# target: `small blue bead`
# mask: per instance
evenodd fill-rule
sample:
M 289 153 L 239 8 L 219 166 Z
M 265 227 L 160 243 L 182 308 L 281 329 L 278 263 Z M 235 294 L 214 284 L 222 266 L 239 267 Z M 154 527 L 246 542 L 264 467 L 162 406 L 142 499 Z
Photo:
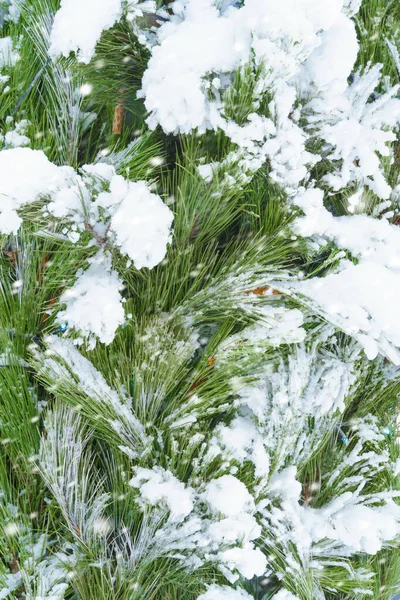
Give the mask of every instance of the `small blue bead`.
M 349 442 L 349 438 L 345 437 L 347 436 L 342 436 L 344 437 L 341 437 L 341 440 L 343 444 L 347 445 Z

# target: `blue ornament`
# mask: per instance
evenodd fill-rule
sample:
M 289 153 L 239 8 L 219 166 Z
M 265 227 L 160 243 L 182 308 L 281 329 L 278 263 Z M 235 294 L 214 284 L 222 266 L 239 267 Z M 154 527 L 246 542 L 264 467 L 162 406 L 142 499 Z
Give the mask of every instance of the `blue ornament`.
M 62 322 L 57 329 L 56 332 L 65 332 L 68 327 L 68 323 L 66 322 Z
M 343 435 L 341 438 L 341 440 L 344 445 L 348 445 L 349 441 L 349 438 L 348 437 Z
M 392 432 L 391 428 L 389 427 L 385 427 L 383 430 L 383 434 L 386 436 L 390 436 Z

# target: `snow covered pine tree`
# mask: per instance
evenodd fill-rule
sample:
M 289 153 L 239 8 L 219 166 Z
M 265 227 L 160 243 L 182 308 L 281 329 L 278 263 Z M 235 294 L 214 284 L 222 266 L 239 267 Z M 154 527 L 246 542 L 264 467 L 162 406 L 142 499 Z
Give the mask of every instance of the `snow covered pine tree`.
M 0 186 L 0 599 L 15 600 L 392 600 L 400 595 L 400 455 L 397 420 L 400 410 L 400 142 L 400 3 L 395 0 L 6 0 L 0 3 Z

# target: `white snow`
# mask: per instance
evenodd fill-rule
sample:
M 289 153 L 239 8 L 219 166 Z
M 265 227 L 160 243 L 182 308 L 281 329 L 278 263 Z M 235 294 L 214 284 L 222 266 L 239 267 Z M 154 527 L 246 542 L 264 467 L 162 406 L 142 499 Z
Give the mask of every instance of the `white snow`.
M 287 590 L 283 589 L 282 589 L 271 598 L 271 600 L 299 600 L 299 598 Z
M 68 179 L 74 173 L 70 167 L 58 167 L 49 161 L 43 152 L 26 148 L 16 148 L 0 151 L 0 170 L 2 175 L 0 181 L 0 194 L 2 198 L 0 205 L 0 231 L 4 233 L 16 233 L 22 221 L 16 211 L 25 205 L 33 202 L 46 194 L 52 195 L 58 188 L 65 186 Z
M 68 56 L 72 52 L 76 52 L 78 60 L 88 64 L 94 54 L 96 45 L 103 31 L 112 27 L 122 14 L 122 0 L 61 0 L 61 5 L 55 16 L 50 39 L 51 44 L 49 52 L 52 57 L 56 57 L 60 55 Z
M 227 517 L 236 516 L 243 512 L 254 510 L 254 500 L 244 484 L 234 476 L 230 475 L 224 475 L 219 478 L 212 480 L 206 484 L 206 488 L 203 497 L 204 501 L 208 504 L 212 511 Z
M 67 322 L 68 326 L 72 327 L 81 333 L 83 337 L 87 339 L 89 349 L 94 347 L 97 337 L 103 344 L 109 344 L 113 341 L 117 329 L 124 321 L 124 311 L 120 293 L 123 283 L 111 266 L 111 258 L 100 252 L 93 258 L 89 260 L 90 265 L 88 269 L 80 274 L 74 286 L 63 292 L 60 298 L 60 304 L 66 304 L 66 308 L 59 312 L 57 316 L 58 320 Z
M 243 548 L 237 547 L 231 548 L 220 553 L 220 559 L 224 562 L 227 569 L 237 569 L 245 579 L 251 579 L 256 575 L 260 576 L 264 574 L 266 569 L 267 561 L 266 557 L 260 549 L 254 549 L 253 544 L 244 544 Z M 226 571 L 225 574 L 226 578 L 233 582 L 237 580 L 238 576 L 230 576 Z
M 376 65 L 355 76 L 353 85 L 347 83 L 356 61 L 359 47 L 354 23 L 350 17 L 358 10 L 360 2 L 308 0 L 248 0 L 240 7 L 231 3 L 228 8 L 212 0 L 186 0 L 184 4 L 174 3 L 174 15 L 155 32 L 151 57 L 143 78 L 141 95 L 150 114 L 148 122 L 151 129 L 159 125 L 168 133 L 188 133 L 194 130 L 222 129 L 236 146 L 220 163 L 199 165 L 202 175 L 211 181 L 214 172 L 221 171 L 226 185 L 246 183 L 253 172 L 269 163 L 269 176 L 291 195 L 308 176 L 308 169 L 323 158 L 330 160 L 335 169 L 326 176 L 327 183 L 337 191 L 350 183 L 361 182 L 383 198 L 389 198 L 391 189 L 382 170 L 382 158 L 392 155 L 389 145 L 395 138 L 392 130 L 400 121 L 400 101 L 394 97 L 398 91 L 396 85 L 374 103 L 368 99 L 381 80 L 381 66 Z M 235 72 L 246 66 L 252 65 L 255 88 L 250 101 L 249 114 L 239 123 L 225 114 L 224 93 L 233 84 Z M 306 150 L 306 142 L 323 142 L 321 156 Z M 259 111 L 261 99 L 266 93 L 272 98 L 264 114 Z M 254 74 L 259 65 L 263 67 L 262 74 Z
M 234 588 L 226 586 L 221 586 L 214 584 L 209 586 L 206 592 L 198 596 L 197 600 L 253 600 L 253 597 L 249 595 L 246 591 L 238 588 Z
M 116 174 L 114 167 L 101 163 L 94 165 L 86 165 L 81 169 L 82 177 L 77 176 L 73 185 L 58 192 L 46 208 L 57 218 L 69 219 L 81 231 L 91 229 L 96 239 L 102 243 L 108 240 L 118 247 L 122 253 L 132 260 L 136 268 L 153 268 L 162 261 L 166 253 L 168 244 L 171 240 L 171 228 L 174 215 L 157 194 L 153 193 L 145 181 L 131 182 Z
M 275 473 L 269 484 L 266 498 L 257 506 L 266 519 L 263 526 L 271 528 L 271 534 L 278 536 L 279 542 L 288 548 L 294 544 L 300 557 L 306 560 L 312 555 L 316 558 L 320 556 L 349 556 L 354 553 L 363 552 L 374 555 L 386 544 L 398 536 L 400 531 L 400 508 L 392 499 L 398 492 L 371 493 L 362 492 L 372 474 L 380 472 L 388 457 L 377 447 L 377 451 L 365 451 L 363 443 L 372 444 L 369 436 L 363 441 L 360 436 L 359 442 L 351 453 L 347 455 L 344 464 L 339 463 L 335 479 L 327 484 L 336 488 L 336 495 L 331 501 L 319 508 L 314 508 L 306 504 L 302 504 L 300 499 L 302 486 L 296 479 L 296 467 L 292 466 Z M 355 491 L 349 491 L 357 484 Z M 280 499 L 279 507 L 275 502 Z
M 18 54 L 13 48 L 13 41 L 11 37 L 0 37 L 0 68 L 6 67 L 10 67 L 15 65 L 19 58 Z
M 400 291 L 400 227 L 390 224 L 385 218 L 379 219 L 362 214 L 349 216 L 335 217 L 323 207 L 323 191 L 316 189 L 310 189 L 296 196 L 293 201 L 303 210 L 304 216 L 297 219 L 294 225 L 295 232 L 303 236 L 332 240 L 339 248 L 350 251 L 359 263 L 354 264 L 348 260 L 342 261 L 338 272 L 331 273 L 322 278 L 314 278 L 290 283 L 287 288 L 305 299 L 309 306 L 332 323 L 357 339 L 364 348 L 369 358 L 374 359 L 379 351 L 398 365 L 400 361 L 400 325 L 395 317 L 398 295 Z
M 110 195 L 113 202 L 119 202 L 118 206 L 113 215 L 110 222 L 109 236 L 122 253 L 127 255 L 138 269 L 145 267 L 151 269 L 162 261 L 166 253 L 168 243 L 171 241 L 171 229 L 173 218 L 171 210 L 164 204 L 159 196 L 151 192 L 148 186 L 144 181 L 132 182 L 124 182 L 124 189 L 118 189 L 117 176 L 111 180 L 110 189 Z M 100 197 L 97 201 L 100 205 Z
M 327 92 L 331 95 L 344 92 L 347 87 L 347 78 L 351 72 L 357 58 L 358 50 L 358 43 L 354 24 L 349 18 L 342 14 L 337 14 L 333 24 L 319 36 L 320 42 L 304 63 L 300 72 L 303 79 L 302 84 L 304 86 L 306 80 L 315 85 L 323 92 Z M 343 3 L 333 2 L 337 9 L 338 5 Z
M 169 509 L 171 521 L 181 522 L 193 509 L 194 492 L 175 477 L 171 472 L 160 467 L 155 467 L 151 469 L 139 467 L 135 471 L 135 476 L 130 480 L 129 484 L 133 487 L 139 489 L 141 500 L 145 505 L 155 506 L 163 503 Z
M 43 152 L 24 148 L 3 149 L 0 153 L 0 170 L 2 174 L 0 185 L 0 232 L 8 234 L 17 232 L 22 223 L 22 218 L 18 211 L 26 205 L 40 199 L 43 203 L 42 212 L 63 223 L 65 237 L 74 243 L 79 241 L 83 232 L 90 232 L 99 250 L 98 254 L 89 261 L 90 267 L 85 271 L 79 273 L 75 286 L 62 294 L 61 303 L 68 305 L 58 316 L 59 321 L 67 321 L 69 327 L 80 331 L 93 349 L 96 338 L 107 345 L 113 340 L 117 329 L 125 320 L 120 293 L 123 283 L 111 266 L 110 256 L 105 254 L 104 247 L 108 240 L 133 262 L 136 268 L 153 268 L 163 260 L 170 242 L 173 213 L 149 187 L 144 181 L 131 182 L 116 174 L 114 167 L 102 163 L 84 166 L 79 175 L 70 167 L 59 167 L 50 162 Z M 16 124 L 15 131 L 5 134 L 5 142 L 24 143 L 22 133 L 27 126 L 26 120 Z
M 357 340 L 363 347 L 369 359 L 374 359 L 380 352 L 396 364 L 400 364 L 400 326 L 396 318 L 400 288 L 400 275 L 385 267 L 373 262 L 364 261 L 355 266 L 349 261 L 343 261 L 341 272 L 329 274 L 322 278 L 314 278 L 300 282 L 291 284 L 288 290 L 299 294 L 310 308 Z

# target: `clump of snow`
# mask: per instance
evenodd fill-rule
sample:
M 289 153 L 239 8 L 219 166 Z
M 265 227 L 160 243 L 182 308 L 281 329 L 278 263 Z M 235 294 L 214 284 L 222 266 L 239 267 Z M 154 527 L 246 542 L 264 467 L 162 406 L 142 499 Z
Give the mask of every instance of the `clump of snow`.
M 233 588 L 226 586 L 221 586 L 214 584 L 208 587 L 207 591 L 199 596 L 196 600 L 253 600 L 253 597 L 249 595 L 246 591 L 238 588 Z
M 19 58 L 19 54 L 13 49 L 13 41 L 11 37 L 0 37 L 0 68 L 7 67 L 11 67 L 15 65 Z
M 122 14 L 122 0 L 61 0 L 61 5 L 55 16 L 51 32 L 49 53 L 53 58 L 62 55 L 67 56 L 72 52 L 76 52 L 78 60 L 88 64 L 94 54 L 96 45 L 103 31 L 112 27 L 120 18 Z
M 255 508 L 254 500 L 242 482 L 230 475 L 223 476 L 198 488 L 183 484 L 168 470 L 156 466 L 151 469 L 137 468 L 129 484 L 140 492 L 137 501 L 138 507 L 145 511 L 152 507 L 158 520 L 167 512 L 169 516 L 162 527 L 158 529 L 154 538 L 154 544 L 161 543 L 163 555 L 167 550 L 171 556 L 176 555 L 188 569 L 198 568 L 206 562 L 213 562 L 231 583 L 235 582 L 240 576 L 251 578 L 255 575 L 264 575 L 266 568 L 266 558 L 260 549 L 256 548 L 253 541 L 261 535 L 261 529 L 254 516 Z
M 2 140 L 4 144 L 5 148 L 15 148 L 23 146 L 27 146 L 30 142 L 30 139 L 25 135 L 26 131 L 30 124 L 30 122 L 25 119 L 15 123 L 14 128 L 15 129 L 11 129 L 4 134 L 0 134 L 0 140 Z
M 301 68 L 302 86 L 308 80 L 309 84 L 313 84 L 322 91 L 327 91 L 331 95 L 344 92 L 347 87 L 347 79 L 356 61 L 358 52 L 358 43 L 354 24 L 348 17 L 343 14 L 338 14 L 333 24 L 319 35 L 320 44 L 316 47 L 310 55 L 304 62 Z
M 37 151 L 26 148 L 15 148 L 0 151 L 0 169 L 3 174 L 0 183 L 0 192 L 2 199 L 0 206 L 0 233 L 16 233 L 23 221 L 18 211 L 28 204 L 41 200 L 43 214 L 64 224 L 63 234 L 73 243 L 79 241 L 82 234 L 90 232 L 94 242 L 99 248 L 99 254 L 90 260 L 90 266 L 86 272 L 80 273 L 75 287 L 63 293 L 61 302 L 68 306 L 60 313 L 59 320 L 67 322 L 69 327 L 79 330 L 93 348 L 96 338 L 107 344 L 113 340 L 117 329 L 124 321 L 124 312 L 119 291 L 124 285 L 111 267 L 110 257 L 104 251 L 105 243 L 111 243 L 130 259 L 138 269 L 145 267 L 152 268 L 163 260 L 171 237 L 173 214 L 157 194 L 152 193 L 145 181 L 131 182 L 116 174 L 114 166 L 100 163 L 84 166 L 79 175 L 70 167 L 59 167 L 50 162 L 42 151 Z M 28 123 L 23 120 L 15 129 L 13 138 L 4 137 L 6 142 L 23 143 L 21 133 Z
M 85 271 L 80 273 L 74 286 L 63 292 L 59 301 L 67 307 L 58 313 L 58 320 L 67 322 L 69 326 L 74 328 L 81 333 L 83 337 L 87 339 L 89 349 L 94 348 L 97 337 L 102 343 L 109 344 L 113 341 L 117 329 L 124 321 L 124 310 L 120 293 L 123 283 L 111 266 L 111 258 L 100 252 L 94 258 L 89 259 L 90 267 Z
M 109 236 L 115 245 L 119 247 L 121 252 L 129 257 L 138 269 L 146 267 L 151 269 L 162 261 L 166 253 L 167 245 L 171 240 L 170 230 L 174 216 L 171 211 L 162 201 L 160 197 L 150 191 L 148 186 L 144 181 L 132 182 L 127 182 L 121 178 L 115 177 L 111 180 L 109 198 L 105 198 L 104 194 L 100 195 L 97 201 L 98 206 L 107 204 L 110 200 L 118 205 L 111 218 L 109 230 Z
M 170 519 L 174 521 L 182 521 L 193 510 L 194 491 L 187 487 L 170 472 L 159 467 L 155 467 L 150 469 L 140 467 L 135 470 L 135 476 L 130 480 L 129 484 L 140 491 L 140 498 L 143 505 L 147 504 L 151 506 L 164 505 L 168 508 L 170 515 Z
M 157 194 L 152 193 L 145 181 L 131 182 L 116 174 L 113 166 L 101 163 L 94 165 L 85 165 L 82 169 L 82 176 L 77 176 L 74 185 L 59 191 L 47 206 L 50 213 L 58 218 L 68 219 L 79 231 L 91 231 L 98 242 L 102 245 L 108 240 L 130 259 L 138 269 L 145 267 L 152 268 L 161 262 L 166 254 L 167 246 L 171 239 L 171 230 L 173 214 Z
M 400 229 L 386 220 L 364 215 L 335 217 L 323 206 L 323 191 L 316 189 L 310 189 L 293 198 L 293 202 L 301 208 L 304 214 L 295 221 L 294 227 L 295 233 L 318 240 L 332 240 L 341 249 L 349 251 L 358 261 L 356 265 L 348 260 L 341 260 L 339 271 L 331 273 L 322 278 L 317 277 L 289 283 L 287 289 L 303 298 L 312 309 L 356 339 L 363 346 L 368 357 L 372 360 L 380 352 L 398 365 L 400 361 L 400 329 L 395 318 L 398 295 L 400 291 Z
M 189 0 L 182 8 L 182 20 L 176 19 L 160 28 L 158 36 L 160 45 L 153 48 L 152 56 L 143 79 L 143 91 L 147 108 L 152 114 L 150 121 L 151 127 L 159 122 L 165 131 L 187 133 L 195 128 L 216 127 L 221 123 L 220 106 L 217 99 L 208 102 L 205 81 L 206 74 L 231 72 L 248 61 L 252 50 L 266 61 L 266 70 L 271 70 L 273 77 L 278 78 L 296 70 L 296 58 L 309 54 L 320 43 L 316 32 L 322 28 L 329 28 L 340 14 L 341 0 L 332 3 L 322 2 L 325 16 L 314 1 L 312 9 L 309 3 L 284 0 L 279 3 L 272 1 L 248 0 L 241 9 L 232 7 L 222 15 L 212 0 Z M 179 56 L 179 62 L 172 60 Z
M 200 164 L 201 174 L 210 182 L 214 173 L 221 171 L 221 180 L 228 186 L 244 184 L 256 170 L 268 164 L 270 177 L 292 195 L 302 182 L 306 182 L 310 168 L 322 159 L 329 160 L 334 169 L 325 176 L 325 181 L 336 190 L 358 181 L 383 198 L 388 198 L 391 190 L 383 172 L 382 161 L 391 155 L 390 145 L 395 138 L 393 131 L 400 121 L 400 101 L 394 97 L 399 89 L 395 86 L 371 103 L 371 94 L 381 81 L 381 65 L 367 68 L 363 74 L 355 74 L 353 83 L 349 86 L 348 79 L 356 62 L 359 46 L 352 17 L 360 6 L 359 0 L 336 0 L 331 2 L 316 0 L 248 0 L 241 5 L 230 3 L 228 7 L 213 0 L 188 0 L 184 3 L 173 3 L 174 14 L 155 33 L 151 57 L 143 78 L 141 95 L 150 114 L 148 122 L 151 129 L 159 125 L 169 134 L 221 129 L 236 146 L 220 163 Z M 228 101 L 225 93 L 234 87 L 235 73 L 246 70 L 251 73 L 253 90 L 248 113 L 238 122 L 226 110 Z M 264 97 L 272 98 L 260 114 L 260 104 Z M 312 146 L 321 148 L 321 155 L 309 150 Z
M 210 481 L 206 486 L 205 492 L 203 494 L 203 498 L 212 511 L 223 515 L 227 517 L 237 515 L 243 512 L 247 512 L 255 508 L 253 499 L 246 487 L 242 482 L 232 475 L 223 475 L 222 477 Z
M 272 600 L 299 600 L 299 598 L 287 590 L 282 589 L 276 594 L 270 599 Z
M 341 270 L 337 273 L 331 273 L 322 278 L 313 278 L 299 282 L 293 282 L 288 290 L 294 292 L 313 310 L 357 340 L 362 345 L 369 359 L 374 359 L 379 352 L 391 360 L 396 364 L 400 364 L 400 328 L 397 320 L 392 317 L 397 314 L 398 299 L 400 292 L 400 275 L 384 266 L 372 262 L 364 261 L 356 265 L 348 261 L 343 261 Z
M 324 155 L 336 168 L 323 178 L 333 190 L 337 191 L 352 183 L 358 182 L 368 187 L 382 199 L 390 198 L 391 189 L 385 177 L 381 164 L 382 157 L 390 157 L 392 153 L 389 145 L 397 139 L 394 130 L 400 122 L 400 100 L 395 97 L 400 86 L 394 86 L 373 102 L 368 101 L 380 81 L 382 66 L 378 64 L 366 70 L 363 75 L 356 73 L 352 84 L 345 87 L 345 91 L 336 98 L 316 98 L 307 104 L 307 109 L 312 111 L 308 118 L 309 124 L 308 129 L 315 137 L 323 140 L 327 145 L 324 150 Z M 335 37 L 335 49 L 337 41 Z M 329 73 L 329 69 L 323 70 Z
M 70 167 L 58 167 L 49 161 L 43 152 L 26 148 L 16 148 L 0 151 L 0 170 L 2 174 L 0 182 L 0 194 L 2 198 L 0 206 L 0 231 L 4 233 L 16 233 L 22 222 L 17 212 L 21 207 L 38 199 L 45 194 L 51 195 L 58 189 L 65 186 L 68 179 L 74 173 Z
M 370 183 L 371 171 L 381 173 L 376 166 L 377 156 L 371 164 L 371 154 L 384 149 L 383 157 L 387 155 L 386 141 L 392 141 L 392 133 L 383 128 L 398 121 L 398 102 L 386 103 L 376 102 L 365 107 L 367 99 L 360 91 L 365 91 L 374 79 L 375 88 L 380 78 L 379 67 L 372 69 L 372 74 L 358 77 L 351 87 L 347 80 L 357 59 L 358 43 L 354 24 L 349 15 L 356 11 L 356 5 L 344 5 L 343 0 L 327 1 L 291 0 L 247 0 L 242 6 L 230 5 L 228 11 L 212 0 L 188 0 L 184 5 L 174 4 L 175 15 L 157 30 L 158 45 L 154 45 L 143 81 L 142 95 L 150 115 L 148 122 L 152 129 L 159 123 L 166 132 L 185 133 L 195 130 L 222 129 L 237 147 L 218 165 L 201 165 L 202 172 L 210 178 L 214 169 L 231 170 L 235 165 L 239 174 L 232 179 L 245 182 L 247 173 L 252 173 L 269 161 L 270 177 L 291 193 L 307 175 L 307 170 L 322 158 L 306 150 L 306 143 L 314 138 L 316 121 L 319 117 L 320 135 L 331 148 L 331 160 L 342 161 L 340 177 L 335 175 L 337 185 L 344 184 L 353 174 L 363 178 L 366 183 L 385 193 L 382 182 Z M 253 70 L 254 88 L 250 113 L 239 123 L 225 115 L 224 92 L 234 85 L 234 72 L 250 65 Z M 364 149 L 365 155 L 358 170 L 349 168 L 355 156 Z M 272 97 L 264 115 L 259 113 L 261 98 L 267 94 Z M 387 100 L 397 92 L 394 87 L 388 94 Z M 365 147 L 364 135 L 370 139 Z M 343 130 L 350 133 L 343 138 Z M 309 118 L 309 127 L 303 125 Z
M 270 467 L 270 457 L 264 446 L 264 440 L 253 419 L 249 418 L 248 416 L 238 415 L 229 426 L 222 425 L 216 428 L 214 436 L 215 441 L 211 440 L 211 452 L 214 452 L 213 445 L 215 444 L 216 448 L 215 453 L 218 454 L 222 452 L 242 464 L 246 461 L 252 461 L 255 467 L 255 476 L 267 479 L 269 475 Z M 253 391 L 254 395 L 256 395 L 256 390 Z

